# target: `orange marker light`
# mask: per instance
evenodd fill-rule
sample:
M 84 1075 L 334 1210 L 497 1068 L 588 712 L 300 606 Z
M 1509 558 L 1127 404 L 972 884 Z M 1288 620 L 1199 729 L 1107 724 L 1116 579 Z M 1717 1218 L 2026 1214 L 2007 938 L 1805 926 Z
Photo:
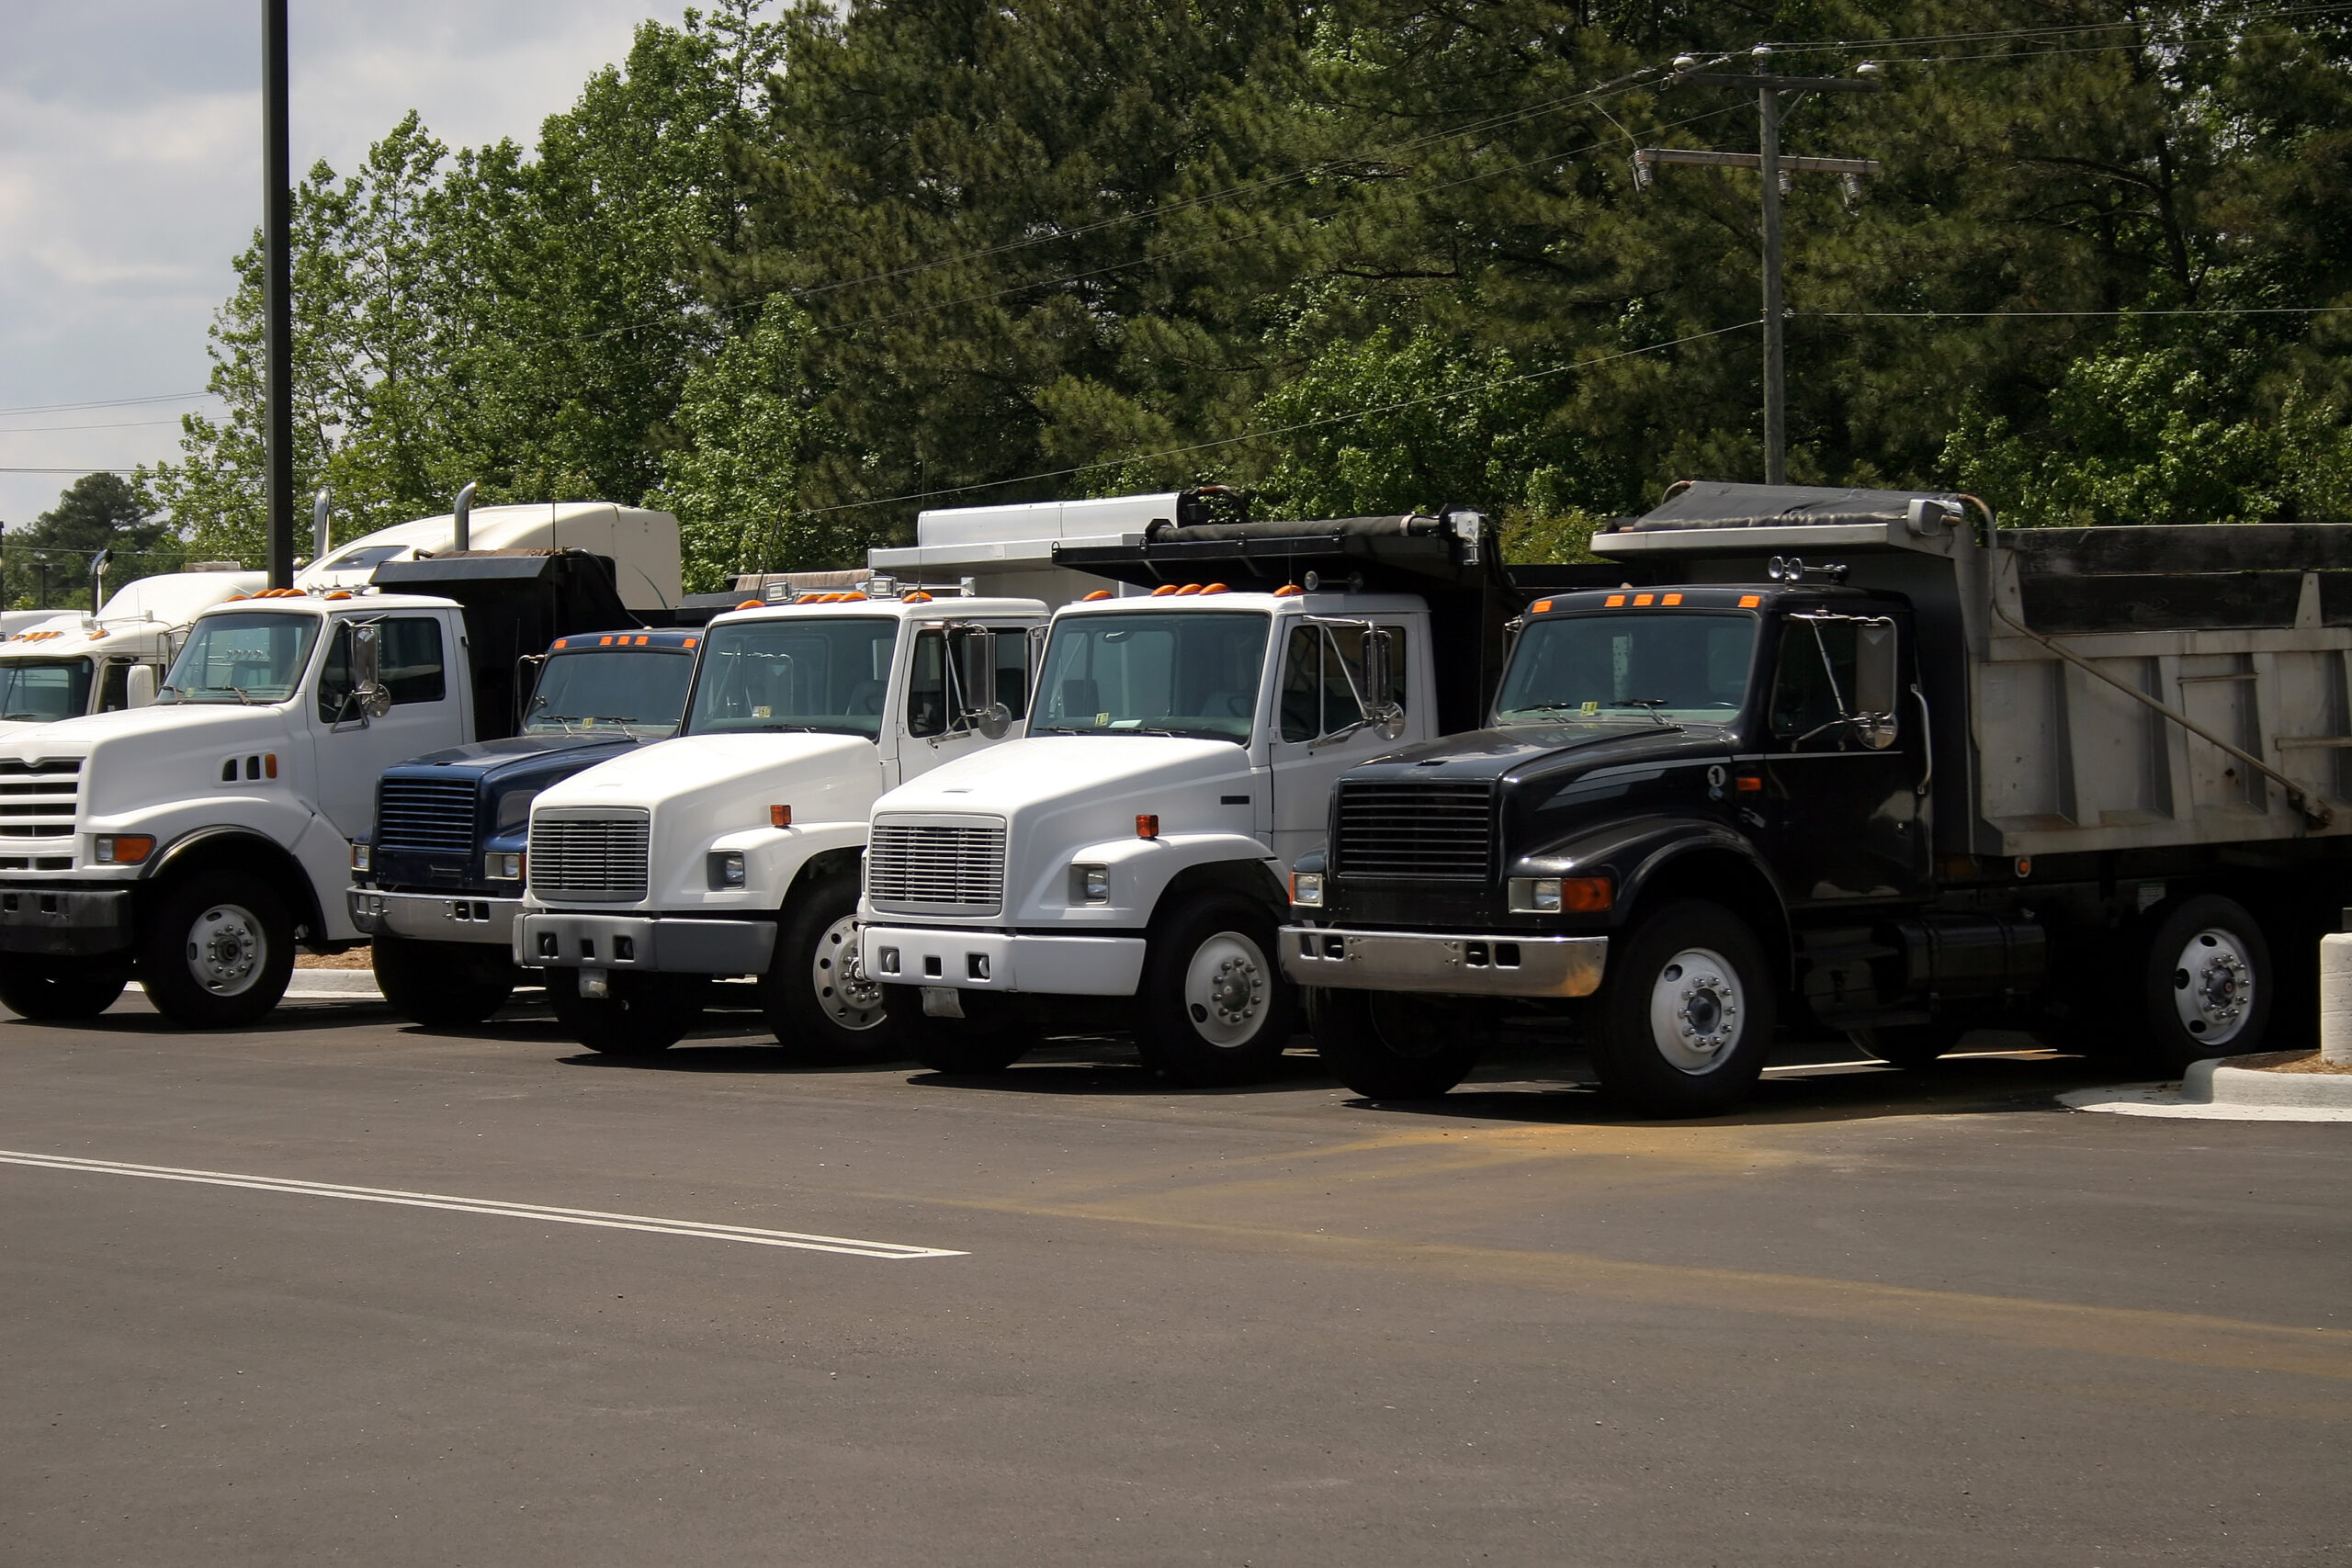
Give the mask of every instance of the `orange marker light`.
M 1190 583 L 1176 589 L 1176 596 L 1197 596 L 1202 591 L 1201 584 Z
M 902 602 L 912 604 L 925 604 L 933 602 L 933 595 L 920 590 L 912 590 L 902 595 Z
M 1159 836 L 1159 819 L 1157 814 L 1137 814 L 1135 819 L 1137 838 L 1147 840 L 1157 840 Z
M 265 754 L 264 761 L 265 775 L 273 780 L 277 777 L 277 759 L 274 754 Z
M 1171 595 L 1181 592 L 1177 584 L 1163 584 L 1152 590 L 1150 596 L 1156 597 Z
M 1601 912 L 1612 908 L 1613 891 L 1611 881 L 1605 877 L 1563 878 L 1561 885 L 1561 908 L 1570 912 Z
M 684 640 L 683 645 L 684 649 L 691 649 L 698 646 L 699 638 L 688 637 Z
M 1745 608 L 1754 608 L 1760 605 L 1760 596 L 1754 594 L 1747 594 L 1741 596 L 1738 602 L 1738 607 Z
M 1651 606 L 1655 602 L 1655 594 L 1644 593 L 1635 596 L 1633 602 L 1636 607 Z
M 792 807 L 788 805 L 770 805 L 769 812 L 772 828 L 782 829 L 790 827 L 792 819 Z
M 1276 590 L 1273 596 L 1278 597 L 1301 596 L 1305 590 L 1298 584 L 1291 583 L 1283 585 Z
M 558 638 L 552 646 L 559 650 L 568 647 L 568 638 Z
M 755 599 L 751 599 L 738 604 L 734 608 L 739 611 L 753 609 L 762 607 L 762 601 Z
M 1760 793 L 1763 788 L 1763 781 L 1759 775 L 1741 775 L 1735 780 L 1736 790 L 1740 793 Z
M 599 646 L 610 646 L 614 640 L 611 636 L 604 636 L 599 637 Z
M 1606 607 L 1623 607 L 1626 603 L 1626 595 L 1620 593 L 1608 596 L 1604 603 Z
M 1536 602 L 1530 606 L 1530 613 L 1538 615 L 1547 613 L 1553 608 L 1553 601 L 1549 599 L 1544 599 Z
M 1213 582 L 1202 588 L 1200 592 L 1204 595 L 1222 594 L 1230 591 L 1227 584 L 1220 582 Z
M 1106 589 L 1094 591 L 1084 595 L 1081 602 L 1092 602 L 1108 599 L 1113 596 L 1112 591 Z
M 1660 601 L 1661 605 L 1669 607 L 1680 605 L 1683 601 L 1683 596 L 1680 592 L 1665 594 Z

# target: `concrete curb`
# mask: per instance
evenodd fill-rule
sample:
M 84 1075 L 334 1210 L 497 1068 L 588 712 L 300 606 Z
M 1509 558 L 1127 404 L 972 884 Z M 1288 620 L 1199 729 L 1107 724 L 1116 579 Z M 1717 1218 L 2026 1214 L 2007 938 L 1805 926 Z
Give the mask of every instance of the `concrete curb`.
M 2180 1094 L 2184 1102 L 2306 1109 L 2338 1109 L 2352 1112 L 2352 1074 L 2327 1074 L 2266 1072 L 2230 1066 L 2226 1057 L 2196 1062 L 2186 1070 Z
M 286 998 L 294 1000 L 321 999 L 356 1001 L 382 1001 L 382 994 L 371 970 L 298 969 L 293 972 Z

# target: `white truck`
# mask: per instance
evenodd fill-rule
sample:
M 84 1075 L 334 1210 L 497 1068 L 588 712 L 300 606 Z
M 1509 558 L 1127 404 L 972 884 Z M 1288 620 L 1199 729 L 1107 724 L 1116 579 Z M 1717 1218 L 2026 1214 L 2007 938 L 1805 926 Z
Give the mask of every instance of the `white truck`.
M 707 626 L 680 735 L 607 761 L 545 789 L 531 802 L 525 894 L 514 928 L 514 962 L 543 970 L 558 1018 L 584 1046 L 610 1054 L 665 1050 L 695 1025 L 717 976 L 756 976 L 759 1004 L 780 1045 L 801 1061 L 838 1061 L 875 1053 L 892 1038 L 894 1016 L 855 967 L 854 919 L 868 809 L 887 789 L 994 744 L 1025 711 L 1034 630 L 1047 610 L 1037 599 L 950 597 L 916 591 L 896 599 L 840 592 L 720 615 Z
M 215 604 L 266 586 L 266 574 L 237 570 L 232 564 L 142 578 L 119 589 L 95 615 L 75 612 L 53 612 L 0 642 L 0 735 L 33 725 L 131 707 L 153 693 L 196 616 Z M 134 670 L 150 671 L 145 681 L 133 681 Z
M 0 1002 L 26 1017 L 89 1017 L 105 1010 L 135 976 L 164 1015 L 185 1027 L 241 1027 L 268 1013 L 285 991 L 297 945 L 331 953 L 360 940 L 345 899 L 351 840 L 371 825 L 379 777 L 389 764 L 441 748 L 512 732 L 516 649 L 536 652 L 567 631 L 610 629 L 676 598 L 657 578 L 624 604 L 609 560 L 571 549 L 443 556 L 397 569 L 435 577 L 430 595 L 326 586 L 270 592 L 218 605 L 196 618 L 153 705 L 28 728 L 0 739 Z M 670 583 L 674 583 L 675 525 L 669 531 Z
M 1010 1065 L 1053 1019 L 1131 1024 L 1146 1064 L 1182 1083 L 1238 1082 L 1265 1074 L 1294 1032 L 1295 993 L 1277 964 L 1274 933 L 1288 908 L 1283 868 L 1324 838 L 1328 793 L 1338 774 L 1385 749 L 1476 723 L 1490 671 L 1499 666 L 1503 620 L 1519 606 L 1478 513 L 1422 516 L 1164 527 L 1132 544 L 1066 546 L 1060 564 L 1149 588 L 1143 596 L 1100 597 L 1065 606 L 1053 618 L 1024 738 L 905 782 L 875 804 L 860 913 L 863 969 L 878 987 L 904 996 L 917 1058 L 944 1072 L 989 1072 Z

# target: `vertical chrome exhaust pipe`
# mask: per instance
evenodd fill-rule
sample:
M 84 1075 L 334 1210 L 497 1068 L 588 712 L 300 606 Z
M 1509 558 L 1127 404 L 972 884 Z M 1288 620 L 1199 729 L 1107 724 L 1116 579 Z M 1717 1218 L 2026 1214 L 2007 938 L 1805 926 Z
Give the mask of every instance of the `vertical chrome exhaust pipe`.
M 454 504 L 454 551 L 462 553 L 470 550 L 470 510 L 477 485 L 469 480 L 458 492 Z

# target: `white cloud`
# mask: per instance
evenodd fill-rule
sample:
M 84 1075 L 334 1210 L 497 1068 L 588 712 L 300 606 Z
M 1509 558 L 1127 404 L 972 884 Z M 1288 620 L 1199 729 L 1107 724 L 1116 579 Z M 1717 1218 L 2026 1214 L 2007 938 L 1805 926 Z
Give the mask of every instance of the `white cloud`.
M 258 226 L 260 197 L 259 6 L 251 0 L 9 0 L 9 48 L 0 54 L 0 408 L 191 392 L 204 386 L 206 327 L 231 286 L 231 261 Z M 345 171 L 411 107 L 451 148 L 511 139 L 531 145 L 545 117 L 570 107 L 591 72 L 624 58 L 636 27 L 649 16 L 674 26 L 685 7 L 677 0 L 295 0 L 290 28 L 293 164 L 299 172 L 321 157 Z M 123 466 L 175 455 L 175 426 L 142 423 L 177 411 L 151 408 L 0 416 L 0 468 Z M 72 475 L 0 473 L 0 519 L 17 525 L 51 505 Z M 56 426 L 104 423 L 126 427 L 61 432 Z

